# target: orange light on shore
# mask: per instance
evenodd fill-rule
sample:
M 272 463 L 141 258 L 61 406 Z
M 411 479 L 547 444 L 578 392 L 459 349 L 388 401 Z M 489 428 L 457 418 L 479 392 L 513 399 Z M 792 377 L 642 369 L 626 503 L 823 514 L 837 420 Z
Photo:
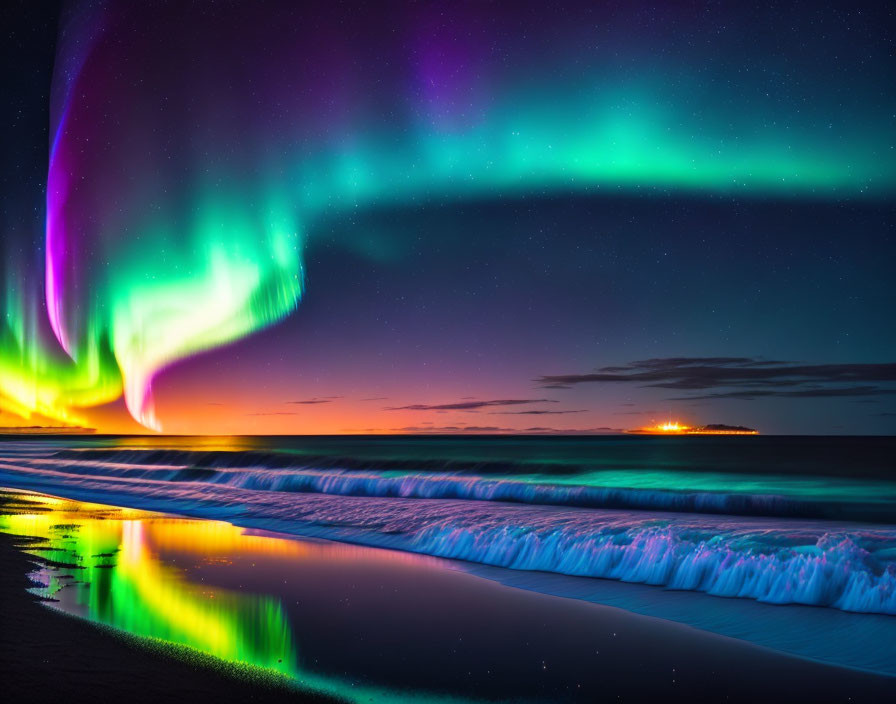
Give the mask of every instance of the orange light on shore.
M 682 433 L 692 430 L 690 426 L 683 425 L 676 421 L 668 421 L 668 422 L 658 425 L 650 429 L 657 432 L 670 433 Z
M 626 432 L 637 434 L 676 435 L 759 435 L 758 431 L 749 427 L 721 425 L 689 426 L 676 421 L 670 421 L 629 431 Z

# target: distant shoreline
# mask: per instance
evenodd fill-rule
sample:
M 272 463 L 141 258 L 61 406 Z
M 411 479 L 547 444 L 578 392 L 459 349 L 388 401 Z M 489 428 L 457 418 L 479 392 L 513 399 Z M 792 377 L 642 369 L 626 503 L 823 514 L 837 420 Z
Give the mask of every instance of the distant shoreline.
M 38 436 L 49 435 L 91 435 L 96 433 L 96 429 L 92 428 L 60 426 L 14 426 L 12 427 L 0 427 L 0 435 L 25 435 L 29 436 L 34 435 Z

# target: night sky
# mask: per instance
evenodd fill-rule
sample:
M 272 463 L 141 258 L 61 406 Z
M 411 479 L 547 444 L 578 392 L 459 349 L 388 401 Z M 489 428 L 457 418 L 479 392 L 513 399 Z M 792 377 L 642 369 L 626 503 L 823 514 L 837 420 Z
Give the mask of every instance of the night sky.
M 119 433 L 154 428 L 174 433 L 605 432 L 667 420 L 745 425 L 767 433 L 896 433 L 896 234 L 896 56 L 894 11 L 884 3 L 515 3 L 403 4 L 234 2 L 48 3 L 23 1 L 4 4 L 0 265 L 0 425 L 77 424 Z

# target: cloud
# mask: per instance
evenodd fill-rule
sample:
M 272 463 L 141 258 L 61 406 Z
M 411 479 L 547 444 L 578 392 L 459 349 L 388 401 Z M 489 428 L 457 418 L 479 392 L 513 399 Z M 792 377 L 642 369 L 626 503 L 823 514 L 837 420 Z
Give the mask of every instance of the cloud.
M 328 403 L 335 399 L 344 398 L 341 396 L 328 396 L 324 397 L 315 397 L 311 399 L 288 401 L 284 403 L 295 405 L 311 405 Z
M 246 416 L 294 416 L 299 414 L 295 412 L 258 412 L 256 413 L 247 413 Z
M 575 414 L 584 412 L 588 409 L 581 409 L 579 410 L 537 410 L 515 411 L 491 412 L 490 415 L 552 415 Z
M 365 398 L 359 399 L 362 401 L 371 401 L 388 400 L 388 397 L 368 397 L 370 398 Z
M 404 406 L 384 408 L 384 410 L 406 410 L 429 411 L 456 410 L 477 410 L 483 408 L 492 407 L 511 406 L 535 403 L 558 403 L 557 400 L 543 399 L 505 399 L 482 401 L 462 401 L 454 403 L 433 405 L 423 404 L 413 404 Z
M 607 427 L 601 427 L 578 429 L 561 429 L 546 427 L 530 427 L 521 432 L 545 434 L 570 435 L 618 434 L 626 431 L 622 429 Z
M 800 398 L 824 398 L 887 395 L 896 394 L 896 389 L 888 389 L 869 386 L 861 386 L 857 387 L 833 388 L 810 388 L 794 390 L 779 390 L 763 389 L 723 392 L 700 395 L 694 395 L 679 397 L 671 397 L 667 400 L 680 401 L 688 401 L 698 399 L 727 399 L 752 400 L 756 398 L 771 397 Z
M 519 432 L 514 429 L 495 426 L 436 426 L 428 425 L 426 426 L 408 426 L 390 429 L 393 432 L 425 432 L 429 433 L 450 432 L 462 433 L 475 432 Z
M 626 383 L 649 387 L 709 393 L 673 397 L 669 400 L 717 399 L 721 398 L 747 400 L 764 397 L 811 398 L 890 395 L 896 393 L 896 389 L 886 385 L 896 383 L 896 363 L 865 364 L 861 363 L 833 364 L 809 364 L 742 357 L 675 357 L 641 360 L 623 366 L 603 367 L 592 373 L 542 376 L 535 380 L 544 388 L 567 388 L 586 383 L 614 384 Z
M 429 426 L 415 425 L 389 429 L 388 432 L 407 433 L 454 433 L 459 434 L 472 433 L 531 434 L 578 435 L 591 435 L 595 434 L 620 433 L 625 431 L 620 429 L 606 427 L 579 429 L 565 429 L 539 426 L 520 429 L 495 426 L 471 426 L 467 425 L 447 426 Z M 383 432 L 378 429 L 367 429 L 368 432 Z

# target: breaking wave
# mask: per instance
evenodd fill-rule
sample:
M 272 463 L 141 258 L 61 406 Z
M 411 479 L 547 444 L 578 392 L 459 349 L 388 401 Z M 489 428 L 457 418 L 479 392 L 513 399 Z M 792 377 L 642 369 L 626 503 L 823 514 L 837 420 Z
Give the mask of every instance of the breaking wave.
M 748 598 L 768 603 L 822 606 L 857 612 L 896 614 L 896 552 L 891 548 L 888 555 L 874 554 L 860 545 L 869 537 L 846 533 L 824 533 L 812 544 L 778 547 L 764 535 L 704 535 L 674 526 L 639 528 L 622 531 L 531 530 L 499 525 L 486 530 L 448 524 L 430 526 L 414 537 L 414 548 L 427 554 L 516 569 L 543 571 L 663 586 L 671 589 L 703 592 L 717 596 Z
M 797 496 L 767 495 L 753 492 L 685 491 L 584 485 L 534 476 L 488 476 L 468 472 L 304 466 L 280 468 L 248 466 L 246 455 L 226 458 L 214 452 L 203 467 L 181 451 L 76 451 L 8 445 L 0 460 L 0 485 L 34 489 L 76 498 L 227 520 L 246 526 L 361 543 L 513 569 L 617 580 L 778 604 L 803 604 L 857 612 L 896 615 L 896 526 L 822 521 L 827 505 L 808 494 Z M 290 462 L 317 462 L 303 456 Z M 188 453 L 196 461 L 202 453 Z
M 816 518 L 889 522 L 896 522 L 896 502 L 882 500 L 871 491 L 855 501 L 831 500 L 829 496 L 812 496 L 811 480 L 803 478 L 789 494 L 776 493 L 774 485 L 762 492 L 751 486 L 748 490 L 732 491 L 624 486 L 625 478 L 614 477 L 611 485 L 607 485 L 607 472 L 570 474 L 570 465 L 564 465 L 565 474 L 532 471 L 547 469 L 548 465 L 500 462 L 432 461 L 358 458 L 263 452 L 188 451 L 175 449 L 129 450 L 62 450 L 43 457 L 27 458 L 28 465 L 53 468 L 65 473 L 174 482 L 199 482 L 263 491 L 399 498 L 451 499 L 594 508 L 628 509 L 752 516 Z M 896 499 L 896 485 L 889 489 Z

